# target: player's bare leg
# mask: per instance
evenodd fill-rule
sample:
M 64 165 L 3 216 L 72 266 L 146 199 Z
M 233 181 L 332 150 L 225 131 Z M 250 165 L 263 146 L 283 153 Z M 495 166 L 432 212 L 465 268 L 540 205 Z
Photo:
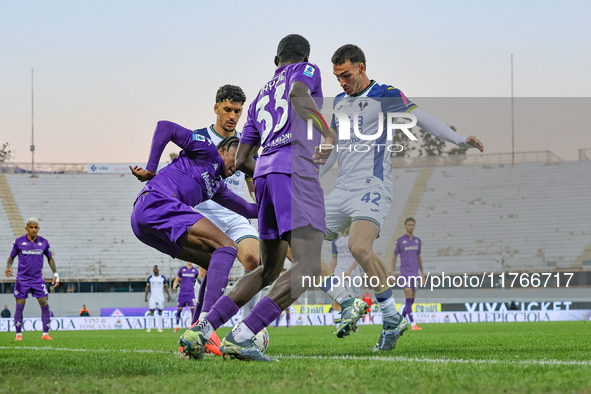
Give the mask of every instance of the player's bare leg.
M 375 295 L 383 315 L 383 330 L 378 342 L 372 350 L 393 350 L 398 339 L 404 332 L 407 328 L 406 320 L 398 313 L 392 290 L 387 283 L 388 276 L 386 267 L 383 261 L 373 251 L 373 244 L 377 236 L 378 228 L 373 222 L 365 220 L 354 220 L 351 227 L 349 239 L 349 248 L 354 258 L 364 270 L 370 278 L 370 284 L 373 285 Z

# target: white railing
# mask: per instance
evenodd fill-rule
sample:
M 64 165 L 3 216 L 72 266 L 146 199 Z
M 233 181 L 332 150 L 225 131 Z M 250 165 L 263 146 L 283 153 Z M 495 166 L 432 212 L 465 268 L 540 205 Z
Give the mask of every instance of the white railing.
M 503 153 L 459 155 L 432 156 L 418 157 L 392 157 L 392 164 L 394 168 L 409 167 L 423 167 L 472 165 L 487 165 L 510 164 L 514 161 L 516 163 L 529 163 L 533 162 L 556 163 L 564 160 L 554 154 L 550 151 L 533 151 L 531 152 L 514 152 L 514 160 L 512 153 Z

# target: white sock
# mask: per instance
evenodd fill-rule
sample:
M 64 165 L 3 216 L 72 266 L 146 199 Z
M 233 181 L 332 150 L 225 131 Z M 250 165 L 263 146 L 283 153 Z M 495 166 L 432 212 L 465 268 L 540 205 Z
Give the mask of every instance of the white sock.
M 206 320 L 200 320 L 198 326 L 201 330 L 202 334 L 205 338 L 207 340 L 209 339 L 214 332 L 213 326 Z
M 210 312 L 201 312 L 199 316 L 198 321 L 200 322 L 204 320 L 205 320 L 206 315 Z
M 162 313 L 159 313 L 157 319 L 157 323 L 158 329 L 162 329 Z
M 398 313 L 396 306 L 395 299 L 392 297 L 384 301 L 379 302 L 379 306 L 382 312 L 384 318 L 385 317 L 392 317 L 396 314 Z
M 147 323 L 147 327 L 145 328 L 152 328 L 154 323 L 153 324 L 154 320 L 154 316 L 152 315 L 148 315 Z
M 342 275 L 340 276 L 331 275 L 325 282 L 321 288 L 327 295 L 341 305 L 343 301 L 353 298 L 350 294 L 344 284 L 350 283 L 350 278 L 346 278 L 344 279 Z
M 241 342 L 254 338 L 255 334 L 244 324 L 242 322 L 237 325 L 237 326 L 233 328 L 232 332 L 235 340 L 237 342 Z

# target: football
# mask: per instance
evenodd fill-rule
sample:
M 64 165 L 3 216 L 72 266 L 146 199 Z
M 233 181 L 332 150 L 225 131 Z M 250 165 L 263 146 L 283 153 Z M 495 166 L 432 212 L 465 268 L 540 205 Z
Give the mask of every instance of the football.
M 266 328 L 263 328 L 254 338 L 254 343 L 257 348 L 260 352 L 264 352 L 268 347 L 269 343 L 269 334 Z

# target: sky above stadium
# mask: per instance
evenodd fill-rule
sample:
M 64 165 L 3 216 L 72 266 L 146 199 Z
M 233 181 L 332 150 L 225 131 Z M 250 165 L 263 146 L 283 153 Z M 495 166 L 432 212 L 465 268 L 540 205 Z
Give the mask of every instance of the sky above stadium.
M 510 96 L 510 54 L 514 55 L 514 96 L 545 99 L 540 107 L 520 98 L 519 106 L 532 107 L 515 113 L 515 151 L 550 150 L 566 160 L 577 160 L 579 148 L 591 148 L 591 134 L 583 116 L 588 112 L 591 94 L 591 51 L 587 50 L 591 35 L 587 17 L 591 14 L 591 1 L 481 1 L 363 2 L 355 1 L 278 3 L 274 1 L 243 2 L 145 1 L 52 1 L 0 1 L 0 143 L 8 142 L 13 151 L 13 162 L 30 162 L 31 110 L 31 69 L 34 69 L 36 162 L 75 163 L 145 163 L 156 121 L 166 119 L 194 129 L 205 127 L 215 120 L 213 109 L 215 94 L 220 85 L 229 83 L 241 86 L 248 97 L 247 106 L 274 73 L 273 59 L 279 40 L 287 34 L 300 33 L 311 42 L 311 60 L 322 70 L 324 95 L 328 97 L 342 92 L 332 73 L 331 54 L 346 42 L 360 45 L 367 57 L 368 77 L 399 88 L 421 107 L 421 98 L 469 97 L 500 98 Z M 435 106 L 422 108 L 450 124 L 455 124 L 461 135 L 478 135 L 489 153 L 511 152 L 510 101 L 501 99 L 504 103 L 482 115 L 478 121 L 465 122 Z M 169 145 L 163 156 L 178 149 Z

